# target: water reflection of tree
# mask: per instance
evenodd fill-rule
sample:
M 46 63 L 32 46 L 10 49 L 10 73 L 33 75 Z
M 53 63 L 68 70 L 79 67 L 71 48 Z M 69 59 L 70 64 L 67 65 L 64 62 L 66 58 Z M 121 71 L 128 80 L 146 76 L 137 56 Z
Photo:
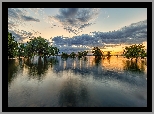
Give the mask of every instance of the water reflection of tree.
M 93 60 L 93 63 L 97 66 L 101 65 L 102 60 L 103 59 L 99 57 L 95 57 Z
M 17 61 L 14 59 L 9 59 L 8 62 L 8 84 L 12 84 L 11 83 L 15 77 L 16 75 L 15 74 L 17 73 L 18 69 L 18 65 L 19 65 Z
M 111 56 L 107 56 L 108 63 L 110 64 L 110 62 Z
M 32 59 L 27 59 L 26 58 L 25 63 L 28 67 L 28 70 L 29 78 L 38 78 L 36 79 L 40 80 L 44 77 L 42 76 L 46 76 L 42 74 L 45 74 L 48 69 L 48 64 L 46 59 L 41 60 L 43 59 L 40 57 L 39 57 L 37 61 L 38 62 L 34 62 L 34 59 L 30 60 Z
M 64 83 L 59 93 L 60 93 L 59 98 L 59 106 L 62 107 L 76 107 L 81 106 L 85 107 L 83 106 L 88 106 L 89 98 L 89 94 L 87 89 L 82 82 L 80 82 L 77 80 L 73 78 L 71 80 L 71 78 L 69 79 L 65 82 Z
M 51 57 L 49 60 L 49 62 L 51 66 L 52 67 L 57 64 L 58 64 L 59 60 L 58 62 L 57 56 L 55 59 L 55 57 Z
M 108 70 L 103 68 L 101 60 L 102 61 L 103 61 L 102 59 L 97 61 L 96 60 L 95 58 L 91 61 L 93 64 L 90 63 L 88 59 L 88 61 L 84 61 L 83 59 L 77 60 L 79 59 L 70 59 L 69 57 L 67 61 L 60 60 L 62 59 L 60 57 L 59 61 L 60 61 L 59 63 L 61 64 L 54 65 L 53 70 L 54 70 L 56 74 L 57 73 L 65 71 L 68 73 L 69 71 L 73 72 L 73 76 L 76 75 L 80 75 L 82 79 L 85 79 L 91 76 L 93 76 L 93 79 L 96 80 L 101 81 L 103 79 L 114 79 L 130 83 L 134 84 L 132 83 L 134 83 L 130 77 L 125 77 L 124 79 L 122 75 L 125 75 L 125 71 L 124 73 L 120 73 L 116 71 L 112 70 Z M 125 70 L 126 68 L 130 70 L 129 66 L 130 66 L 127 62 L 127 65 L 125 62 Z M 143 67 L 142 69 L 143 71 L 144 66 L 141 67 Z M 60 75 L 61 77 L 64 75 Z M 134 67 L 133 63 L 132 66 Z
M 18 61 L 19 59 L 19 65 L 21 69 L 24 67 L 24 62 L 23 58 L 19 58 Z
M 145 61 L 141 61 L 143 60 L 137 62 L 132 60 L 125 60 L 127 61 L 123 61 L 124 65 L 124 70 L 130 71 L 133 72 L 144 72 L 145 70 Z
M 39 80 L 42 80 L 44 77 L 50 66 L 51 67 L 52 67 L 58 63 L 58 61 L 56 57 L 46 58 L 37 57 L 39 58 L 35 59 L 37 58 L 28 59 L 24 59 L 24 63 L 28 66 L 28 73 L 30 78 L 35 78 Z

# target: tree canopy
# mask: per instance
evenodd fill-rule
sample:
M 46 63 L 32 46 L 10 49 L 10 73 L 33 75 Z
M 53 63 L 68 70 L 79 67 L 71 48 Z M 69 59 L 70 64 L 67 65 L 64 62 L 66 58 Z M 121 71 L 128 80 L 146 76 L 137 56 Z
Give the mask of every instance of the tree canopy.
M 126 46 L 123 53 L 124 55 L 127 59 L 131 59 L 132 60 L 134 58 L 136 58 L 136 60 L 140 57 L 142 59 L 143 59 L 147 56 L 146 52 L 144 48 L 146 47 L 142 45 L 144 44 L 137 44 L 139 45 L 135 44 L 133 45 L 132 45 L 128 47 Z
M 14 37 L 15 39 L 15 37 L 11 35 L 13 34 L 8 32 L 8 56 L 11 57 L 11 58 L 16 56 L 17 52 L 18 45 L 17 41 L 15 41 Z
M 51 55 L 53 56 L 58 55 L 59 51 L 60 50 L 56 47 L 51 46 L 53 45 L 49 45 L 49 42 L 45 39 L 40 36 L 38 37 L 36 37 L 32 39 L 29 39 L 31 40 L 26 42 L 28 43 L 23 44 L 25 43 L 18 43 L 14 38 L 16 37 L 12 37 L 12 34 L 8 32 L 8 56 L 10 57 L 14 57 L 19 56 L 32 57 L 36 55 L 43 57 L 50 57 Z
M 100 59 L 98 58 L 102 58 L 103 54 L 103 51 L 99 50 L 101 49 L 97 47 L 94 47 L 92 50 L 92 52 L 95 57 L 95 58 Z

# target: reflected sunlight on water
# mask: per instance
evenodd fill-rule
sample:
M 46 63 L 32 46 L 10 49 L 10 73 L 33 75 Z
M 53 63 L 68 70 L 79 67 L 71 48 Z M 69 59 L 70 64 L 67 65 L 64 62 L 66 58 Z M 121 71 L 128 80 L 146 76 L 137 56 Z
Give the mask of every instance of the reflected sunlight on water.
M 8 60 L 8 94 L 8 107 L 15 107 L 19 106 L 24 107 L 67 107 L 72 106 L 77 107 L 81 106 L 82 107 L 88 106 L 93 107 L 127 107 L 125 106 L 134 107 L 147 107 L 147 80 L 146 82 L 147 74 L 147 64 L 145 60 L 136 62 L 127 60 L 126 58 L 113 56 L 99 60 L 96 60 L 94 56 L 88 56 L 85 58 L 79 59 L 77 58 L 73 59 L 69 58 L 63 61 L 60 56 L 44 59 L 36 57 L 34 59 L 30 60 L 22 58 L 20 61 L 17 59 L 12 60 Z

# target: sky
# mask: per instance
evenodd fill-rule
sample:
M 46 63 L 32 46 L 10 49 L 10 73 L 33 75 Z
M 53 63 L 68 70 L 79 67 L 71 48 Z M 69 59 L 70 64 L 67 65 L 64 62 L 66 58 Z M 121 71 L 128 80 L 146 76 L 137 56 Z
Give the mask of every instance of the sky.
M 114 44 L 117 50 L 122 49 L 122 45 L 125 45 L 144 42 L 144 45 L 146 45 L 147 37 L 147 8 L 8 8 L 8 31 L 12 33 L 17 41 L 25 43 L 31 38 L 40 36 L 44 38 L 49 40 L 54 45 L 65 50 L 71 50 L 73 51 L 81 49 L 87 49 L 96 46 L 102 47 L 103 50 L 109 49 L 113 51 L 111 44 Z

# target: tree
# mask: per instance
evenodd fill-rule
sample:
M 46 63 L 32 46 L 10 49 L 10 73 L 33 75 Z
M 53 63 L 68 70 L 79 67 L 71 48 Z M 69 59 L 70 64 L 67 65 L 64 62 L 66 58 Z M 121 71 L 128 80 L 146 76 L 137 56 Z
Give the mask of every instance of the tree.
M 34 56 L 35 53 L 36 55 L 36 49 L 34 47 L 35 44 L 31 41 L 29 42 L 27 41 L 25 48 L 24 54 L 26 55 L 24 56 L 29 58 L 30 56 L 30 58 Z
M 83 54 L 83 56 L 87 56 L 88 51 L 84 51 Z
M 53 47 L 54 52 L 54 56 L 55 54 L 57 57 L 58 53 L 60 53 L 59 49 L 57 47 Z
M 96 59 L 97 58 L 102 58 L 103 54 L 103 53 L 98 47 L 94 47 L 92 50 L 92 52 Z
M 73 52 L 68 56 L 71 58 L 75 58 L 76 56 L 77 55 Z
M 82 58 L 83 56 L 83 52 L 81 51 L 82 52 L 78 52 L 78 58 Z
M 20 56 L 25 56 L 25 47 L 23 43 L 18 43 L 17 54 L 19 57 L 20 59 Z
M 139 45 L 133 44 L 135 45 L 132 45 L 128 47 L 126 46 L 124 50 L 123 55 L 128 59 L 132 58 L 130 59 L 133 60 L 131 59 L 136 58 L 136 63 L 137 61 L 137 60 L 140 56 L 141 59 L 145 59 L 143 58 L 146 57 L 146 53 L 144 47 L 146 47 L 142 45 L 144 44 L 137 44 Z
M 111 56 L 111 52 L 109 50 L 107 53 L 108 58 L 109 57 Z
M 66 59 L 70 56 L 66 53 L 62 52 L 61 58 Z
M 78 58 L 81 58 L 87 56 L 88 51 L 82 51 L 78 52 Z
M 38 55 L 42 57 L 46 57 L 48 54 L 48 48 L 49 42 L 45 39 L 40 36 L 39 37 L 32 39 L 32 43 L 34 47 L 34 52 L 38 54 Z
M 27 56 L 29 57 L 33 57 L 34 55 L 38 55 L 38 56 L 46 58 L 46 57 L 50 57 L 51 55 L 54 56 L 54 55 L 58 55 L 59 51 L 60 50 L 56 47 L 49 46 L 49 42 L 45 39 L 40 36 L 39 37 L 32 39 L 31 38 L 29 43 L 28 41 L 26 47 L 26 51 L 25 51 Z
M 8 56 L 11 58 L 16 56 L 17 52 L 18 45 L 17 41 L 15 41 L 14 37 L 15 39 L 15 37 L 11 35 L 13 34 L 8 32 Z
M 58 48 L 56 47 L 49 46 L 49 42 L 45 39 L 40 36 L 38 37 L 36 37 L 32 39 L 29 40 L 31 41 L 26 41 L 28 42 L 24 45 L 23 43 L 16 43 L 18 42 L 14 40 L 15 37 L 13 36 L 12 38 L 12 34 L 8 32 L 8 56 L 11 57 L 19 56 L 20 59 L 20 56 L 24 56 L 29 58 L 30 56 L 30 58 L 35 56 L 36 55 L 41 56 L 39 57 L 44 57 L 44 58 L 52 56 L 50 55 L 54 56 L 59 54 L 57 53 L 60 53 Z

